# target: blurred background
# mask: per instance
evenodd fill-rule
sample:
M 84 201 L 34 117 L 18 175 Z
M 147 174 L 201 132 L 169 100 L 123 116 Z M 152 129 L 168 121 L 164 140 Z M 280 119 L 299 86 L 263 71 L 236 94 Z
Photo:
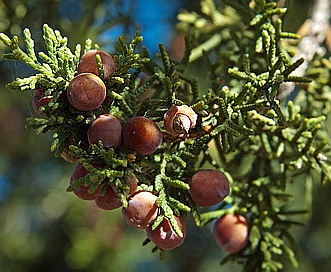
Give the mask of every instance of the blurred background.
M 237 271 L 233 264 L 221 268 L 219 263 L 225 255 L 216 245 L 213 239 L 210 226 L 200 230 L 189 220 L 187 238 L 183 246 L 165 254 L 165 258 L 160 261 L 158 253 L 151 253 L 153 245 L 141 246 L 146 236 L 143 232 L 127 226 L 122 218 L 120 209 L 112 211 L 104 211 L 97 209 L 93 202 L 83 201 L 66 191 L 71 173 L 75 165 L 66 162 L 49 151 L 52 134 L 39 135 L 25 129 L 25 119 L 33 114 L 31 100 L 33 94 L 8 91 L 4 85 L 18 77 L 29 75 L 33 72 L 20 63 L 1 60 L 0 65 L 0 271 L 8 272 L 71 271 L 191 271 Z M 78 43 L 84 44 L 86 38 L 90 38 L 111 54 L 118 35 L 123 35 L 130 38 L 136 29 L 140 29 L 144 39 L 143 43 L 153 56 L 157 51 L 157 44 L 161 42 L 172 51 L 174 58 L 180 57 L 181 43 L 175 31 L 177 13 L 182 9 L 195 10 L 199 9 L 199 1 L 185 0 L 126 0 L 122 1 L 112 0 L 81 1 L 77 0 L 52 0 L 48 1 L 34 0 L 0 0 L 0 31 L 10 36 L 15 35 L 21 36 L 22 30 L 29 27 L 36 42 L 37 51 L 43 51 L 42 36 L 42 26 L 45 22 L 69 38 L 69 47 L 73 48 Z M 329 210 L 331 203 L 331 185 L 327 184 L 316 190 L 311 217 L 301 217 L 306 226 L 293 229 L 293 233 L 298 242 L 299 271 L 331 271 L 331 214 Z M 287 14 L 285 30 L 296 31 L 306 18 L 312 1 L 298 1 L 291 1 L 291 8 Z M 6 51 L 3 44 L 0 44 L 1 55 Z M 296 271 L 289 264 L 287 271 Z M 293 186 L 293 190 L 303 191 L 303 189 Z

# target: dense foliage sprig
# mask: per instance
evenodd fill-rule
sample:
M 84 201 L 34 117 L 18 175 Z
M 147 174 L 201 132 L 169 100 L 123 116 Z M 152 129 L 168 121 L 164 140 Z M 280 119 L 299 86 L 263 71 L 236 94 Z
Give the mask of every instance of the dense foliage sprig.
M 221 137 L 216 133 L 216 145 L 219 149 L 232 150 L 236 153 L 230 157 L 219 152 L 223 167 L 232 174 L 233 182 L 232 198 L 227 198 L 219 210 L 208 212 L 202 215 L 202 226 L 228 212 L 248 214 L 252 223 L 249 249 L 237 255 L 228 257 L 223 261 L 243 259 L 246 263 L 244 271 L 276 271 L 283 268 L 282 263 L 275 260 L 275 256 L 285 254 L 290 258 L 293 264 L 297 265 L 292 248 L 293 239 L 289 231 L 289 226 L 301 223 L 292 220 L 291 216 L 304 213 L 306 209 L 291 211 L 289 204 L 291 194 L 287 192 L 287 185 L 294 181 L 301 182 L 308 188 L 312 188 L 313 179 L 315 171 L 322 182 L 330 180 L 329 171 L 329 148 L 324 131 L 326 114 L 325 108 L 329 103 L 329 99 L 317 99 L 320 95 L 315 83 L 308 84 L 310 93 L 299 92 L 293 102 L 284 99 L 280 100 L 283 83 L 290 81 L 302 84 L 312 82 L 309 78 L 291 76 L 292 72 L 303 63 L 303 59 L 292 60 L 284 39 L 298 39 L 297 35 L 283 31 L 280 17 L 286 10 L 282 8 L 277 8 L 274 2 L 255 1 L 251 9 L 234 1 L 229 2 L 233 9 L 226 6 L 216 7 L 212 1 L 202 1 L 202 15 L 187 13 L 181 14 L 180 29 L 192 28 L 203 43 L 193 50 L 207 50 L 207 57 L 216 55 L 215 61 L 210 63 L 211 80 L 220 79 L 212 74 L 215 70 L 226 78 L 230 75 L 238 80 L 224 80 L 227 85 L 222 93 L 220 109 L 224 119 L 236 124 L 231 127 L 240 137 L 234 138 L 235 134 L 223 135 L 221 130 Z M 239 22 L 233 21 L 235 9 L 241 16 Z M 228 20 L 214 20 L 219 16 L 232 18 Z M 221 35 L 222 31 L 229 31 L 231 35 Z M 238 171 L 238 165 L 245 165 L 242 171 Z M 240 32 L 235 29 L 239 25 L 244 29 Z M 201 56 L 194 51 L 194 60 Z M 232 205 L 230 209 L 224 209 L 228 204 Z M 223 37 L 214 42 L 216 36 Z M 250 136 L 249 130 L 255 134 Z M 326 88 L 320 85 L 321 90 Z M 217 82 L 212 81 L 216 87 Z M 223 9 L 223 13 L 217 11 Z
M 292 76 L 293 72 L 303 63 L 304 59 L 292 60 L 287 40 L 300 39 L 296 34 L 283 31 L 281 18 L 287 9 L 277 7 L 275 2 L 257 1 L 227 1 L 218 7 L 212 0 L 203 0 L 201 4 L 201 14 L 184 11 L 179 16 L 179 30 L 189 33 L 186 37 L 185 53 L 181 62 L 172 61 L 163 45 L 159 45 L 159 60 L 152 61 L 145 48 L 137 50 L 142 38 L 138 32 L 128 44 L 120 37 L 114 57 L 117 69 L 108 77 L 103 77 L 102 64 L 99 68 L 107 89 L 107 97 L 100 108 L 84 112 L 74 109 L 63 95 L 75 75 L 81 54 L 98 46 L 87 40 L 83 52 L 78 44 L 74 52 L 69 49 L 66 38 L 45 24 L 44 29 L 45 52 L 35 53 L 34 42 L 28 29 L 23 31 L 26 53 L 18 46 L 18 37 L 9 38 L 3 32 L 0 37 L 11 51 L 4 58 L 21 61 L 35 70 L 37 74 L 7 84 L 9 89 L 28 91 L 45 88 L 45 95 L 52 95 L 51 102 L 40 108 L 44 116 L 27 118 L 27 128 L 36 129 L 38 134 L 52 131 L 54 140 L 50 148 L 59 155 L 65 152 L 82 162 L 90 174 L 77 180 L 68 187 L 68 192 L 84 184 L 93 192 L 102 184 L 103 194 L 109 184 L 113 184 L 125 208 L 127 204 L 126 193 L 128 187 L 127 178 L 136 175 L 140 189 L 154 192 L 158 196 L 157 204 L 161 211 L 152 228 L 157 228 L 164 218 L 168 218 L 178 236 L 183 236 L 174 215 L 191 214 L 197 225 L 203 226 L 228 213 L 243 214 L 250 222 L 249 244 L 246 248 L 225 258 L 223 263 L 229 260 L 244 262 L 244 271 L 279 271 L 283 265 L 277 259 L 277 255 L 287 255 L 293 264 L 297 265 L 292 238 L 289 227 L 301 223 L 291 218 L 306 212 L 305 208 L 293 211 L 289 205 L 291 196 L 287 186 L 293 182 L 314 183 L 313 176 L 320 176 L 321 181 L 331 180 L 330 153 L 329 143 L 325 138 L 325 121 L 329 103 L 322 66 L 331 67 L 329 60 L 324 58 L 316 60 L 317 65 L 307 71 L 307 77 Z M 158 124 L 165 136 L 161 147 L 153 155 L 141 156 L 123 146 L 118 150 L 104 148 L 101 142 L 85 147 L 86 139 L 82 134 L 99 115 L 105 113 L 115 115 L 122 123 L 137 115 L 146 116 Z M 188 192 L 190 178 L 198 169 L 212 166 L 226 173 L 232 188 L 231 195 L 213 210 L 201 214 Z M 198 115 L 197 124 L 187 135 L 175 136 L 167 134 L 163 122 L 163 116 L 171 106 L 189 105 Z M 199 88 L 198 80 L 188 72 L 200 59 L 204 59 L 209 76 L 209 87 L 206 91 Z M 287 82 L 293 82 L 306 89 L 307 93 L 298 92 L 293 100 L 281 98 L 282 85 Z M 102 163 L 103 167 L 93 167 L 95 162 Z

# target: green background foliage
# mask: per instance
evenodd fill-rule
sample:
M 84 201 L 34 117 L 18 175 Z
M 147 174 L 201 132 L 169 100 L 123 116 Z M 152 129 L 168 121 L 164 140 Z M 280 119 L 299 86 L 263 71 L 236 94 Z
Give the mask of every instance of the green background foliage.
M 145 238 L 145 234 L 126 225 L 119 210 L 108 212 L 97 209 L 93 203 L 82 201 L 66 190 L 74 164 L 68 164 L 48 151 L 52 140 L 51 134 L 35 135 L 35 131 L 25 129 L 25 119 L 34 113 L 31 104 L 32 92 L 14 92 L 6 89 L 4 85 L 18 77 L 29 75 L 31 71 L 21 64 L 2 61 L 0 65 L 1 88 L 0 111 L 0 239 L 0 263 L 1 271 L 164 271 L 236 271 L 236 265 L 230 264 L 221 268 L 218 263 L 226 256 L 216 245 L 212 236 L 211 227 L 197 228 L 192 219 L 188 219 L 188 236 L 183 246 L 165 254 L 165 258 L 161 261 L 156 254 L 150 253 L 153 245 L 141 246 Z M 38 49 L 42 50 L 41 35 L 42 26 L 45 22 L 55 29 L 60 29 L 62 34 L 69 37 L 69 47 L 85 42 L 86 38 L 90 38 L 104 48 L 111 50 L 114 42 L 111 37 L 101 39 L 101 35 L 104 31 L 123 25 L 121 36 L 128 37 L 139 23 L 132 18 L 129 11 L 123 14 L 119 8 L 120 1 L 81 1 L 78 17 L 68 18 L 61 13 L 61 4 L 67 1 L 0 1 L 0 31 L 10 36 L 20 35 L 25 27 L 31 28 Z M 312 207 L 306 207 L 311 213 L 297 216 L 297 221 L 304 223 L 306 227 L 296 226 L 290 230 L 298 242 L 298 251 L 297 256 L 299 264 L 297 271 L 329 271 L 331 255 L 331 216 L 329 212 L 331 185 L 327 183 L 313 189 Z M 292 1 L 285 18 L 284 31 L 296 31 L 307 17 L 311 1 Z M 308 184 L 295 180 L 288 188 L 296 197 L 290 201 L 292 211 L 306 205 Z M 193 7 L 199 8 L 199 2 L 193 1 L 182 2 L 182 6 L 191 11 Z M 320 68 L 328 74 L 331 66 L 328 62 L 319 61 Z M 284 257 L 279 261 L 284 263 L 286 271 L 296 271 Z M 201 62 L 191 68 L 192 75 L 201 72 Z M 210 82 L 204 77 L 199 77 L 199 86 L 207 86 Z M 314 77 L 317 72 L 307 70 L 308 76 Z M 6 53 L 3 43 L 0 47 L 1 53 Z M 129 1 L 132 8 L 139 1 Z M 176 21 L 176 17 L 172 16 L 172 28 Z M 208 67 L 208 63 L 202 63 L 203 67 Z M 326 89 L 331 82 L 325 82 Z M 327 107 L 325 113 L 331 113 Z M 225 79 L 227 75 L 219 75 Z M 243 168 L 250 166 L 242 164 Z M 172 44 L 165 44 L 170 48 Z M 232 62 L 231 58 L 225 60 Z

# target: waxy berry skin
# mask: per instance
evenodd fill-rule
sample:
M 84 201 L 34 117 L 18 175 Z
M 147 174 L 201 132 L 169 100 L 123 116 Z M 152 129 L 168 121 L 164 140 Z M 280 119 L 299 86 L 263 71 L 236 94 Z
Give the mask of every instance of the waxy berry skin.
M 215 222 L 213 231 L 215 242 L 225 251 L 231 253 L 236 253 L 245 248 L 248 242 L 249 231 L 247 219 L 244 216 L 231 214 L 226 214 L 220 218 Z
M 101 195 L 95 198 L 94 200 L 98 208 L 106 210 L 113 210 L 122 206 L 121 200 L 120 199 L 117 195 L 113 188 L 109 185 L 106 190 L 105 195 Z
M 151 120 L 145 117 L 141 116 L 135 116 L 126 122 L 123 127 L 122 136 L 124 145 L 133 150 L 139 155 L 143 156 L 146 155 L 150 155 L 154 153 L 158 149 L 161 144 L 163 140 L 163 134 L 160 130 L 158 126 Z
M 101 190 L 101 186 L 98 187 L 95 192 L 91 193 L 89 193 L 89 187 L 87 187 L 83 185 L 81 185 L 73 190 L 73 193 L 83 200 L 93 200 L 97 197 L 100 196 Z M 90 173 L 80 162 L 75 168 L 72 173 L 70 180 L 70 184 L 74 183 L 73 182 L 73 181 L 86 176 L 86 175 Z
M 196 124 L 197 119 L 197 115 L 192 108 L 186 105 L 183 105 L 179 106 L 174 106 L 168 109 L 166 113 L 164 115 L 164 125 L 167 132 L 168 133 L 174 136 L 177 136 L 183 134 L 185 135 L 189 133 L 190 129 L 194 128 Z
M 133 177 L 130 177 L 130 175 L 127 179 L 128 183 L 128 189 L 126 191 L 127 195 L 130 195 L 136 192 L 138 187 L 138 180 L 136 176 L 137 175 L 133 175 Z
M 67 97 L 70 104 L 75 108 L 81 111 L 88 111 L 93 110 L 99 108 L 102 104 L 106 97 L 106 87 L 103 81 L 97 76 L 91 73 L 82 73 L 73 78 L 69 84 L 67 91 Z
M 121 145 L 122 139 L 122 126 L 119 120 L 115 117 L 111 115 L 107 114 L 99 115 L 89 128 L 88 133 L 88 140 L 90 144 L 96 144 L 100 140 L 101 140 L 105 148 L 117 148 Z
M 34 91 L 33 100 L 32 98 L 32 103 L 34 111 L 38 114 L 43 115 L 43 112 L 39 110 L 41 106 L 46 106 L 50 102 L 53 97 L 52 95 L 48 96 L 45 96 L 45 90 L 43 89 L 38 89 Z
M 103 68 L 104 76 L 104 77 L 108 77 L 110 75 L 116 70 L 116 66 L 115 61 L 112 56 L 105 52 L 100 50 L 90 50 L 85 53 L 82 56 L 79 62 L 77 70 L 78 70 L 78 73 L 92 73 L 98 76 L 99 76 L 99 73 L 96 58 L 96 54 L 100 55 Z
M 228 180 L 224 173 L 219 171 L 215 169 L 204 169 L 195 173 L 192 177 L 189 183 L 190 188 L 189 191 L 191 197 L 197 206 L 211 206 L 220 203 L 229 193 L 230 189 L 229 185 Z
M 128 197 L 128 203 L 127 207 L 123 208 L 122 211 L 123 216 L 128 225 L 135 227 L 135 228 L 144 229 L 154 222 L 158 214 L 157 197 L 153 193 L 146 191 L 137 191 Z
M 186 236 L 186 224 L 185 219 L 181 216 L 174 215 L 179 227 L 183 234 L 183 237 L 179 237 L 173 229 L 168 218 L 164 217 L 163 221 L 160 224 L 157 228 L 153 230 L 151 224 L 146 230 L 146 232 L 149 239 L 159 248 L 165 250 L 171 250 L 178 247 L 183 244 L 184 241 Z

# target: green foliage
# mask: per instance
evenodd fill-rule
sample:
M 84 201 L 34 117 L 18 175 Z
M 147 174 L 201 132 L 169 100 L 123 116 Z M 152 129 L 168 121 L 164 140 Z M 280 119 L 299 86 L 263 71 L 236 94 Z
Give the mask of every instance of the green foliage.
M 43 39 L 45 43 L 46 52 L 35 53 L 34 42 L 28 29 L 23 31 L 25 51 L 19 46 L 18 37 L 10 38 L 1 32 L 0 38 L 11 51 L 4 58 L 23 62 L 37 72 L 28 78 L 19 78 L 7 85 L 9 89 L 27 91 L 45 88 L 45 94 L 54 96 L 50 103 L 40 108 L 44 116 L 27 118 L 27 128 L 34 129 L 39 133 L 53 132 L 52 151 L 56 151 L 57 156 L 65 152 L 82 162 L 90 174 L 68 186 L 68 192 L 83 184 L 90 185 L 91 193 L 102 183 L 104 192 L 109 183 L 113 183 L 125 207 L 126 203 L 126 178 L 136 174 L 139 189 L 153 191 L 158 197 L 157 203 L 161 211 L 152 228 L 156 228 L 166 216 L 178 235 L 182 235 L 173 214 L 191 215 L 198 226 L 203 226 L 227 213 L 245 214 L 250 223 L 249 246 L 240 252 L 227 256 L 222 263 L 232 260 L 243 264 L 244 271 L 278 271 L 284 267 L 277 257 L 284 255 L 288 257 L 293 265 L 297 266 L 290 227 L 301 223 L 291 217 L 306 213 L 305 209 L 293 211 L 289 205 L 291 196 L 288 185 L 301 179 L 308 183 L 315 183 L 312 178 L 318 176 L 321 183 L 331 180 L 330 147 L 325 137 L 326 131 L 325 125 L 326 115 L 330 113 L 330 99 L 328 95 L 330 82 L 330 59 L 317 58 L 307 70 L 307 77 L 293 76 L 293 72 L 305 61 L 301 58 L 294 60 L 289 44 L 299 36 L 282 30 L 282 18 L 287 9 L 277 7 L 276 2 L 256 1 L 228 1 L 218 6 L 211 0 L 203 0 L 201 4 L 201 14 L 185 11 L 179 14 L 179 30 L 187 33 L 184 56 L 180 62 L 172 61 L 163 45 L 159 45 L 159 60 L 153 63 L 146 49 L 138 47 L 142 39 L 138 31 L 128 44 L 120 36 L 113 56 L 116 63 L 116 71 L 107 78 L 101 76 L 107 87 L 107 97 L 101 108 L 87 112 L 80 112 L 73 108 L 63 96 L 70 81 L 75 76 L 80 55 L 93 47 L 91 40 L 87 40 L 83 52 L 78 44 L 73 52 L 68 48 L 67 38 L 61 36 L 60 32 L 44 25 Z M 101 142 L 85 148 L 86 140 L 82 135 L 100 113 L 109 113 L 115 116 L 123 123 L 133 116 L 140 115 L 148 117 L 158 123 L 163 131 L 163 115 L 172 105 L 190 105 L 198 115 L 197 126 L 185 137 L 166 136 L 162 145 L 153 155 L 140 156 L 124 147 L 117 151 L 104 149 Z M 225 172 L 231 183 L 232 193 L 214 210 L 203 212 L 194 204 L 188 192 L 190 177 L 199 169 L 211 166 Z M 209 77 L 209 87 L 206 91 L 199 88 L 198 79 L 190 75 L 190 69 L 199 61 L 206 63 Z M 299 90 L 292 102 L 280 97 L 282 86 L 288 82 L 296 82 Z M 92 163 L 102 163 L 102 168 L 94 167 Z M 142 83 L 142 72 L 149 78 Z M 140 97 L 147 93 L 146 100 Z
M 325 114 L 329 113 L 325 108 L 330 103 L 329 99 L 316 99 L 320 92 L 315 83 L 307 84 L 313 79 L 292 76 L 291 73 L 303 63 L 303 58 L 292 62 L 290 47 L 285 43 L 285 39 L 298 39 L 297 35 L 283 31 L 281 18 L 273 19 L 275 14 L 281 16 L 286 10 L 277 8 L 275 3 L 267 3 L 257 0 L 249 11 L 236 2 L 231 1 L 234 10 L 222 5 L 215 10 L 213 1 L 201 1 L 203 16 L 189 13 L 181 14 L 179 28 L 186 31 L 192 27 L 200 45 L 192 51 L 194 61 L 203 55 L 210 59 L 211 84 L 217 87 L 219 78 L 228 86 L 221 88 L 217 104 L 212 104 L 210 108 L 220 109 L 211 119 L 218 115 L 221 120 L 211 133 L 218 148 L 218 153 L 222 164 L 218 167 L 223 167 L 233 176 L 232 195 L 215 211 L 208 212 L 201 215 L 202 226 L 221 216 L 227 212 L 247 214 L 253 225 L 250 234 L 250 248 L 235 255 L 230 255 L 224 261 L 233 260 L 245 262 L 244 271 L 277 271 L 283 268 L 282 264 L 276 261 L 278 255 L 287 255 L 295 266 L 297 266 L 289 227 L 299 223 L 289 218 L 303 211 L 291 212 L 288 204 L 290 200 L 286 186 L 296 180 L 302 179 L 308 183 L 312 182 L 311 177 L 319 176 L 322 183 L 330 179 L 329 171 L 330 167 L 330 148 L 325 137 Z M 310 92 L 299 92 L 294 101 L 284 101 L 279 98 L 283 83 L 289 81 L 299 83 L 301 87 L 308 86 Z M 233 13 L 243 16 L 238 21 L 243 23 L 252 18 L 240 32 L 235 29 L 239 23 L 224 19 L 215 23 L 215 17 L 220 16 L 217 10 L 224 10 L 223 16 L 234 18 Z M 235 151 L 230 156 L 224 155 L 228 150 Z M 226 203 L 231 204 L 231 208 L 225 211 Z M 238 165 L 247 165 L 239 172 Z M 204 54 L 197 54 L 195 50 L 204 51 Z M 229 35 L 221 35 L 222 31 L 227 31 Z M 328 88 L 320 85 L 320 89 Z M 214 74 L 222 75 L 217 78 Z

